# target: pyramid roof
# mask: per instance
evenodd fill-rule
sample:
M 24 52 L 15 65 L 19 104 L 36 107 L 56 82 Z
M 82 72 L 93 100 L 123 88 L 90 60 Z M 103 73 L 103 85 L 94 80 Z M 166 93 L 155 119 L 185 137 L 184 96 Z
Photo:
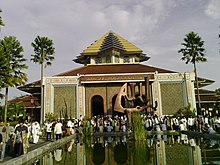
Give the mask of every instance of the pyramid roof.
M 99 53 L 112 48 L 120 50 L 124 52 L 124 54 L 141 54 L 143 51 L 134 45 L 130 42 L 125 39 L 117 34 L 111 31 L 104 35 L 99 39 L 94 42 L 81 53 L 83 55 L 98 55 Z

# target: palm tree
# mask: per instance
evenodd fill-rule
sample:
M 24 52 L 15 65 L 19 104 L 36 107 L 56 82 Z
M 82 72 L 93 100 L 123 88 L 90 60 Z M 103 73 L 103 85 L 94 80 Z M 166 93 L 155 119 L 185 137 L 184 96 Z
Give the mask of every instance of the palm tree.
M 55 53 L 55 49 L 53 45 L 54 45 L 52 40 L 46 37 L 43 37 L 37 36 L 33 42 L 31 44 L 34 49 L 34 53 L 36 53 L 30 56 L 32 56 L 31 61 L 33 61 L 35 63 L 39 63 L 41 66 L 41 118 L 40 123 L 43 124 L 44 120 L 44 91 L 43 86 L 44 68 L 47 66 L 52 64 L 51 61 L 53 61 L 55 59 L 53 55 Z
M 220 39 L 220 34 L 218 34 L 218 39 Z M 220 50 L 219 48 L 219 52 L 220 54 Z M 220 29 L 220 26 L 219 27 Z M 219 43 L 220 45 L 220 42 Z
M 5 104 L 4 121 L 7 122 L 8 94 L 8 89 L 9 87 L 13 87 L 25 84 L 26 80 L 27 82 L 27 77 L 26 73 L 22 72 L 23 69 L 27 69 L 28 68 L 25 63 L 26 59 L 23 56 L 22 52 L 24 51 L 23 48 L 18 40 L 14 36 L 10 36 L 8 37 L 4 37 L 4 39 L 0 41 L 0 75 L 1 87 L 6 89 L 5 90 Z
M 198 34 L 193 32 L 191 32 L 185 35 L 187 36 L 184 38 L 184 42 L 181 45 L 185 48 L 181 48 L 178 52 L 178 53 L 182 53 L 183 57 L 182 55 L 181 61 L 182 60 L 186 62 L 186 64 L 191 63 L 193 64 L 195 76 L 196 81 L 197 93 L 198 101 L 199 111 L 201 111 L 201 107 L 199 91 L 199 85 L 198 81 L 197 70 L 196 63 L 201 62 L 207 62 L 207 60 L 205 57 L 205 50 L 203 46 L 204 46 L 204 42 Z
M 4 23 L 1 16 L 0 17 L 0 26 L 4 26 Z M 1 8 L 0 10 L 0 14 L 2 12 Z
M 2 79 L 4 75 L 2 74 L 4 73 L 0 72 L 0 99 L 3 99 L 4 95 L 5 94 L 1 93 L 2 91 L 2 87 L 3 83 Z M 4 52 L 3 47 L 0 47 L 0 62 L 4 60 L 4 55 L 3 57 Z M 0 66 L 0 71 L 2 68 L 2 66 Z
M 3 23 L 2 17 L 0 16 L 0 30 L 1 30 L 1 26 L 4 26 L 4 23 Z M 0 99 L 2 99 L 4 95 L 2 93 L 0 93 Z M 1 92 L 1 84 L 0 84 L 0 92 Z M 3 11 L 0 9 L 0 14 Z M 0 50 L 0 51 L 2 51 Z M 2 83 L 0 82 L 0 83 Z M 0 52 L 1 53 L 1 52 Z

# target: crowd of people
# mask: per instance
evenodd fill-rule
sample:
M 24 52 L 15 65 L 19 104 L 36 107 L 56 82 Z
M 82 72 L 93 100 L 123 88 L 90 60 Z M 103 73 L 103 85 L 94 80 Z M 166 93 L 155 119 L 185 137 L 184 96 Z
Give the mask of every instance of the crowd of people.
M 212 117 L 208 115 L 204 116 L 198 115 L 194 117 L 192 116 L 187 117 L 183 116 L 184 117 L 178 117 L 167 115 L 161 116 L 159 117 L 156 115 L 152 116 L 145 116 L 144 119 L 143 118 L 145 128 L 149 131 L 155 130 L 156 131 L 174 130 L 185 131 L 194 131 L 201 132 L 212 133 L 216 132 L 220 133 L 220 117 L 216 116 Z
M 37 120 L 29 123 L 24 121 L 23 119 L 19 119 L 19 120 L 18 124 L 14 126 L 10 126 L 8 122 L 5 126 L 5 123 L 1 122 L 0 123 L 0 161 L 3 161 L 6 154 L 7 155 L 12 157 L 16 157 L 19 156 L 28 152 L 28 148 L 30 147 L 30 143 L 34 144 L 38 144 L 40 136 L 44 136 L 44 132 L 46 135 L 46 141 L 51 140 L 53 140 L 54 135 L 56 136 L 56 140 L 60 139 L 63 133 L 63 126 L 61 122 L 59 121 L 51 123 L 52 122 L 47 122 L 41 127 Z
M 29 122 L 31 123 L 25 122 L 21 119 L 17 125 L 13 127 L 8 122 L 6 126 L 2 121 L 0 124 L 0 151 L 1 161 L 4 159 L 5 153 L 10 156 L 15 157 L 27 153 L 30 143 L 37 144 L 40 137 L 44 137 L 46 141 L 56 140 L 60 139 L 64 136 L 67 136 L 72 134 L 77 133 L 83 134 L 86 130 L 93 133 L 96 132 L 127 132 L 132 130 L 132 128 L 128 128 L 128 119 L 126 115 L 118 116 L 117 115 L 113 117 L 109 116 L 95 116 L 90 119 L 86 119 L 81 116 L 77 119 L 75 118 L 67 120 L 69 121 L 59 120 L 46 121 L 41 127 L 37 121 Z M 152 115 L 147 115 L 143 114 L 141 115 L 144 127 L 148 131 L 170 131 L 174 130 L 179 131 L 194 131 L 212 133 L 220 132 L 220 117 L 201 116 L 178 117 L 167 115 L 162 116 Z M 181 137 L 182 140 L 184 137 Z
M 220 133 L 220 117 L 216 116 L 210 117 L 212 116 L 205 115 L 207 116 L 201 116 L 201 115 L 185 117 L 186 116 L 178 117 L 171 115 L 165 115 L 159 116 L 155 114 L 156 115 L 147 115 L 143 114 L 142 116 L 141 114 L 143 124 L 146 130 L 149 131 L 170 131 L 174 130 L 179 131 L 193 131 L 211 133 Z M 89 129 L 89 128 L 94 132 L 126 132 L 132 130 L 132 128 L 128 128 L 128 119 L 126 115 L 120 116 L 115 115 L 117 116 L 112 117 L 110 116 L 95 116 L 90 119 L 84 120 L 86 119 L 73 119 L 68 121 L 67 123 L 67 127 L 74 132 L 74 128 L 78 128 L 77 129 L 81 134 L 83 129 L 84 128 Z

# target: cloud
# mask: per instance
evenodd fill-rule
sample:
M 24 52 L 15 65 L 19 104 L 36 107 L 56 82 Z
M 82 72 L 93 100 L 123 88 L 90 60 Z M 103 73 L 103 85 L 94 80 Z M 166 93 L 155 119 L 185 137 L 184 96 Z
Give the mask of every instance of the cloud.
M 155 1 L 127 1 L 127 3 L 114 3 L 108 6 L 106 6 L 103 12 L 105 12 L 107 16 L 108 22 L 110 24 L 109 26 L 114 28 L 117 27 L 117 31 L 121 34 L 126 36 L 128 40 L 132 41 L 131 42 L 140 40 L 144 38 L 144 34 L 149 33 L 150 33 L 161 24 L 169 14 L 170 10 L 174 7 L 175 7 L 175 1 L 171 0 L 164 1 L 162 0 L 159 0 Z
M 206 11 L 205 9 L 205 14 L 206 14 L 212 18 L 215 19 L 219 19 L 220 17 L 220 0 L 210 0 L 209 4 L 208 5 Z
M 31 1 L 27 0 L 15 0 L 1 2 L 1 8 L 3 11 L 1 15 L 5 23 L 1 30 L 1 36 L 10 35 L 15 35 L 25 48 L 24 56 L 29 60 L 34 48 L 31 47 L 31 43 L 37 35 L 46 36 L 53 40 L 55 45 L 55 60 L 52 66 L 46 69 L 45 75 L 49 76 L 67 71 L 68 70 L 82 66 L 71 61 L 92 43 L 110 30 L 115 32 L 140 48 L 152 58 L 144 64 L 150 64 L 167 69 L 184 71 L 185 64 L 179 60 L 181 56 L 177 52 L 186 33 L 192 30 L 199 33 L 204 38 L 207 49 L 208 55 L 215 54 L 209 60 L 209 68 L 204 67 L 201 71 L 202 76 L 206 77 L 206 73 L 209 71 L 208 77 L 220 80 L 220 75 L 216 75 L 215 69 L 219 67 L 219 55 L 217 52 L 219 48 L 217 37 L 219 33 L 219 21 L 215 19 L 220 18 L 220 11 L 219 0 L 212 0 L 208 1 L 200 0 L 187 1 L 181 0 L 115 0 L 108 1 L 98 0 L 62 0 L 53 0 L 53 2 L 46 0 Z M 28 61 L 29 69 L 27 70 L 29 81 L 30 82 L 40 79 L 40 66 L 32 63 Z

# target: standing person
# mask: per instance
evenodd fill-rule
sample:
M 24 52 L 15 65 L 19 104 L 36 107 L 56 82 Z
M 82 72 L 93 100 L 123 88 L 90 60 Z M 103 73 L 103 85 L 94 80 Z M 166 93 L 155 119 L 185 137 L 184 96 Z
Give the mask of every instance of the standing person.
M 55 135 L 54 131 L 56 123 L 56 121 L 54 119 L 52 122 L 52 140 L 54 140 L 54 135 Z
M 121 126 L 122 132 L 126 132 L 127 130 L 127 128 L 125 124 L 124 124 Z
M 106 128 L 107 133 L 108 132 L 112 132 L 113 128 L 109 123 Z
M 52 130 L 52 123 L 48 121 L 48 122 L 45 123 L 46 127 L 46 141 L 51 140 Z
M 40 128 L 40 124 L 36 121 L 32 124 L 32 130 L 33 138 L 33 142 L 34 144 L 38 143 L 39 137 Z
M 188 119 L 188 128 L 190 131 L 194 131 L 194 128 L 195 120 L 191 115 Z
M 220 117 L 218 117 L 215 121 L 216 127 L 218 128 L 216 128 L 218 133 L 220 133 Z
M 62 133 L 62 126 L 63 126 L 61 122 L 60 123 L 59 119 L 55 126 L 54 131 L 54 132 L 56 136 L 56 140 L 61 139 Z
M 20 156 L 20 155 L 28 153 L 27 152 L 28 145 L 27 141 L 28 143 L 28 137 L 27 139 L 28 133 L 28 129 L 24 124 L 23 120 L 21 119 L 19 119 L 19 126 L 18 124 L 15 130 L 14 143 L 13 141 L 14 146 L 14 150 L 15 154 L 14 156 Z
M 8 140 L 8 134 L 7 127 L 3 125 L 3 127 L 0 133 L 1 137 L 2 137 L 0 143 L 1 141 L 0 146 L 0 152 L 1 150 L 0 154 L 1 152 L 0 157 L 0 162 L 2 162 L 3 161 L 5 156 L 5 152 L 6 144 Z
M 66 127 L 65 127 L 63 136 L 65 137 L 66 136 L 70 136 L 71 135 L 72 125 L 72 121 L 70 120 L 69 119 L 66 123 Z

